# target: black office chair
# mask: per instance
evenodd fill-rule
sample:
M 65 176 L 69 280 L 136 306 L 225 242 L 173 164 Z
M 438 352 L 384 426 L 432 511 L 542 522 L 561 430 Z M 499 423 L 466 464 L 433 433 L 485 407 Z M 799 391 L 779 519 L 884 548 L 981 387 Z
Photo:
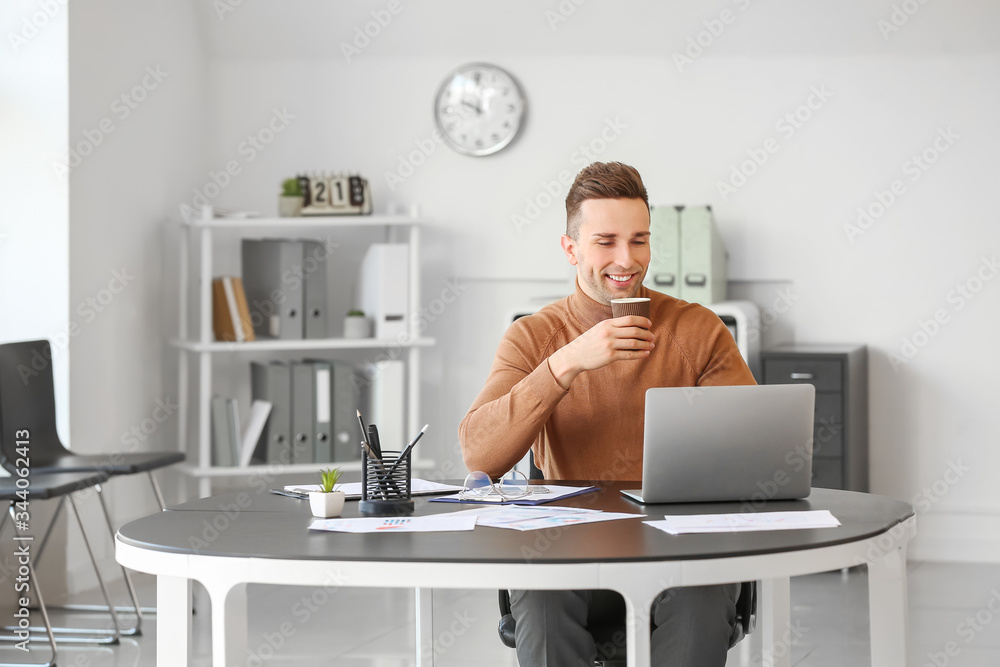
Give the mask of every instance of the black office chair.
M 0 500 L 8 501 L 8 511 L 0 516 L 0 534 L 10 515 L 14 532 L 13 546 L 26 545 L 31 556 L 17 563 L 26 566 L 28 575 L 27 582 L 38 603 L 45 628 L 29 627 L 27 631 L 36 632 L 45 629 L 51 653 L 50 661 L 44 663 L 30 662 L 1 662 L 1 667 L 51 667 L 57 663 L 57 651 L 56 634 L 62 632 L 69 633 L 60 636 L 59 641 L 73 643 L 118 644 L 120 639 L 120 625 L 79 515 L 72 493 L 92 487 L 106 480 L 108 475 L 102 472 L 45 474 L 36 474 L 32 471 L 25 478 L 16 472 L 13 477 L 0 478 Z M 29 539 L 22 540 L 25 525 L 32 529 L 31 520 L 37 514 L 30 510 L 30 503 L 53 498 L 68 499 L 79 527 L 102 593 L 112 620 L 112 630 L 95 630 L 53 628 L 35 570 L 34 540 Z M 22 642 L 25 637 L 16 635 L 0 636 L 3 641 Z M 26 628 L 7 626 L 6 630 L 24 632 Z M 28 506 L 22 505 L 27 497 Z
M 624 621 L 625 611 L 624 598 L 611 591 L 597 591 L 587 619 L 587 628 L 593 637 L 598 651 L 595 663 L 607 667 L 617 667 L 626 663 L 626 646 L 621 640 L 625 632 Z M 756 623 L 756 582 L 742 582 L 736 606 L 736 621 L 729 645 L 730 649 L 754 630 Z M 498 633 L 502 642 L 510 648 L 516 648 L 515 634 L 516 624 L 511 611 L 509 591 L 501 589 L 498 596 L 501 617 L 498 626 Z M 544 478 L 542 471 L 535 465 L 533 451 L 529 451 L 529 479 L 540 480 Z
M 108 454 L 77 454 L 67 449 L 61 442 L 57 433 L 50 343 L 46 339 L 0 344 L 0 423 L 5 425 L 0 437 L 0 464 L 9 471 L 14 469 L 13 429 L 27 429 L 31 434 L 31 469 L 33 474 L 84 472 L 102 472 L 112 476 L 147 473 L 160 509 L 165 509 L 165 502 L 151 471 L 183 461 L 186 455 L 179 452 L 115 452 Z M 131 578 L 123 567 L 126 585 L 138 617 L 136 626 L 122 634 L 140 634 L 141 611 Z M 112 540 L 115 532 L 99 482 L 95 487 Z M 39 557 L 47 540 L 47 535 L 38 548 Z M 55 515 L 62 511 L 63 502 L 59 503 Z M 66 608 L 88 609 L 80 606 Z

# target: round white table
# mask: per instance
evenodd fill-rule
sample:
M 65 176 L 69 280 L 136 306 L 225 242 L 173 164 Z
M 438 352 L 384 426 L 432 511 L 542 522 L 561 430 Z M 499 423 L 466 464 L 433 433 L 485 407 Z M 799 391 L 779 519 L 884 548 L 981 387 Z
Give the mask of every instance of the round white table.
M 620 592 L 625 600 L 629 667 L 649 665 L 649 609 L 655 596 L 666 588 L 758 580 L 758 629 L 763 645 L 763 665 L 788 666 L 789 577 L 862 565 L 868 566 L 872 667 L 906 667 L 907 622 L 906 547 L 916 528 L 911 505 L 881 496 L 816 488 L 807 500 L 766 502 L 757 511 L 830 510 L 843 524 L 838 528 L 672 536 L 634 519 L 586 524 L 545 531 L 519 531 L 482 527 L 466 532 L 371 534 L 350 534 L 308 530 L 311 518 L 306 501 L 251 491 L 204 498 L 125 524 L 116 536 L 116 558 L 125 567 L 157 575 L 158 665 L 187 665 L 191 640 L 191 580 L 203 583 L 211 598 L 213 664 L 227 665 L 245 661 L 247 646 L 247 584 L 412 588 L 416 590 L 417 664 L 422 667 L 433 663 L 430 596 L 432 589 L 608 589 Z M 668 514 L 696 514 L 747 511 L 740 503 L 641 506 L 619 495 L 622 488 L 635 488 L 635 483 L 602 484 L 597 492 L 563 500 L 561 504 L 643 514 L 657 520 Z M 466 506 L 416 499 L 416 515 L 455 511 Z M 343 516 L 357 516 L 357 503 L 348 502 Z

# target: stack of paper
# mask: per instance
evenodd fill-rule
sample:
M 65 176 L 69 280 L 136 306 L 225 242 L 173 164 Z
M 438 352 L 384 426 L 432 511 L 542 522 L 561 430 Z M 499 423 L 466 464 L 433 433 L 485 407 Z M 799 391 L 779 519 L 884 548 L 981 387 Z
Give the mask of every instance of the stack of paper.
M 411 481 L 411 496 L 450 492 L 462 489 L 463 487 L 428 481 L 414 477 Z M 360 482 L 337 484 L 336 489 L 344 492 L 347 499 L 360 499 L 362 495 L 362 486 Z M 321 487 L 317 484 L 285 485 L 284 490 L 289 492 L 306 494 L 312 491 L 319 491 Z
M 478 498 L 462 498 L 458 495 L 442 497 L 433 499 L 434 502 L 473 503 L 528 505 L 538 505 L 565 498 L 597 491 L 597 486 L 582 487 L 564 486 L 547 484 L 543 486 L 531 486 L 533 492 L 527 497 L 508 500 L 499 495 L 494 495 Z
M 484 507 L 455 512 L 451 516 L 470 515 L 476 517 L 476 525 L 526 531 L 621 519 L 641 518 L 645 515 L 636 514 L 605 512 L 599 510 L 557 506 L 541 507 L 507 505 L 499 507 Z
M 413 517 L 381 517 L 337 519 L 315 519 L 309 529 L 354 533 L 422 532 L 472 531 L 476 524 L 476 516 L 457 516 L 445 514 Z
M 356 533 L 401 532 L 439 532 L 472 530 L 476 525 L 525 531 L 620 519 L 639 518 L 645 515 L 604 512 L 597 510 L 567 507 L 518 507 L 514 506 L 490 507 L 485 506 L 451 513 L 412 517 L 361 518 L 314 520 L 309 529 Z
M 838 527 L 842 524 L 827 510 L 812 511 L 771 512 L 727 514 L 681 515 L 667 516 L 662 520 L 643 522 L 673 535 L 692 533 L 716 533 Z

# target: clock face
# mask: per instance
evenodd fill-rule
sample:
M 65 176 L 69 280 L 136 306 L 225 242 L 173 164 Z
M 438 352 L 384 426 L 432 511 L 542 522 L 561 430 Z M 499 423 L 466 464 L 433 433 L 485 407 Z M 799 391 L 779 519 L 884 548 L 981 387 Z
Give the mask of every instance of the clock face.
M 463 66 L 448 75 L 438 91 L 435 102 L 435 121 L 446 143 L 459 152 L 474 156 L 485 156 L 499 151 L 510 143 L 520 129 L 525 107 L 524 98 L 518 85 L 508 73 L 496 66 L 477 63 Z

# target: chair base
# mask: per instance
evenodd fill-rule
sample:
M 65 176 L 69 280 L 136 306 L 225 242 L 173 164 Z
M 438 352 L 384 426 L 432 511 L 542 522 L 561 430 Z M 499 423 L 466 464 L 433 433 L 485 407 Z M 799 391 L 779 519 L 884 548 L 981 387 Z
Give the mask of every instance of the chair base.
M 65 604 L 61 605 L 48 605 L 48 609 L 56 610 L 86 612 L 103 613 L 109 613 L 109 609 L 106 605 L 90 604 Z M 121 614 L 135 614 L 135 607 L 130 605 L 115 605 L 115 612 Z M 156 614 L 156 608 L 143 606 L 138 608 L 143 616 Z M 36 611 L 37 607 L 31 607 L 31 609 Z

